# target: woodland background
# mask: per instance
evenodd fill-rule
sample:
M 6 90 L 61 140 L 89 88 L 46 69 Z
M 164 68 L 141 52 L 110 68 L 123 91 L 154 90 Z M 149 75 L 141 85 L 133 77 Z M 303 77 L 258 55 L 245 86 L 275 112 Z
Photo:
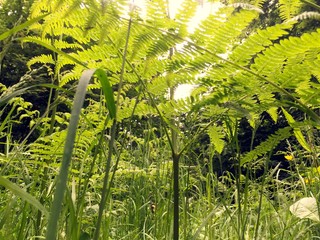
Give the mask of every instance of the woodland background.
M 47 1 L 1 0 L 0 5 L 0 192 L 0 238 L 13 239 L 301 239 L 320 239 L 318 206 L 319 198 L 319 148 L 320 6 L 320 1 L 304 0 L 183 1 L 175 16 L 168 15 L 169 2 L 165 0 L 145 1 L 145 10 L 125 0 L 65 0 Z M 207 17 L 191 32 L 187 31 L 198 7 L 208 6 L 208 2 L 220 7 Z M 175 89 L 182 84 L 191 84 L 193 88 L 191 95 L 184 99 L 175 99 Z

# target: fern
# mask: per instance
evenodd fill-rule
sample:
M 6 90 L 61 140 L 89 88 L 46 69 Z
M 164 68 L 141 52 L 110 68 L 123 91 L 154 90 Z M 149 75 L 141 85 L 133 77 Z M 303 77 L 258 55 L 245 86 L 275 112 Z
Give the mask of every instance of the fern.
M 41 55 L 34 57 L 30 60 L 28 61 L 27 65 L 29 68 L 30 69 L 32 65 L 37 63 L 48 64 L 55 64 L 55 62 L 52 56 L 53 55 L 49 55 L 41 54 Z
M 195 15 L 196 11 L 197 7 L 196 9 L 198 3 L 192 0 L 185 0 L 182 4 L 177 13 L 175 17 L 177 23 L 177 27 L 174 29 L 178 34 L 178 36 L 182 38 L 186 37 L 188 33 L 188 29 L 187 29 L 193 16 Z
M 134 24 L 134 29 L 137 28 L 137 33 L 135 37 L 134 35 L 134 39 L 132 45 L 132 52 L 130 58 L 131 61 L 134 61 L 135 59 L 139 60 L 144 57 L 146 56 L 146 52 L 148 51 L 150 47 L 161 35 L 161 33 L 157 31 L 149 31 L 145 26 L 141 26 L 137 24 Z
M 300 94 L 308 89 L 310 90 L 310 81 L 312 73 L 308 67 L 313 65 L 309 62 L 317 61 L 320 46 L 319 44 L 320 36 L 319 31 L 311 33 L 306 33 L 299 37 L 290 37 L 287 39 L 281 40 L 280 43 L 271 46 L 255 58 L 255 63 L 250 67 L 254 70 L 265 76 L 271 80 L 277 82 L 281 87 L 286 88 L 293 89 L 299 97 L 303 97 Z
M 279 0 L 280 7 L 279 5 L 280 13 L 280 17 L 284 20 L 288 20 L 292 18 L 298 14 L 300 10 L 301 6 L 302 5 L 300 0 Z
M 147 1 L 146 15 L 137 11 L 125 11 L 128 1 L 64 0 L 55 1 L 34 1 L 32 17 L 36 17 L 46 12 L 52 12 L 46 19 L 30 27 L 33 33 L 39 33 L 39 37 L 29 37 L 24 40 L 42 44 L 55 53 L 34 57 L 29 63 L 29 67 L 35 67 L 36 63 L 54 65 L 55 74 L 58 78 L 60 87 L 68 89 L 72 81 L 77 81 L 85 68 L 104 68 L 114 89 L 121 88 L 121 92 L 114 93 L 117 97 L 117 124 L 127 126 L 133 114 L 139 118 L 154 117 L 168 127 L 158 129 L 159 133 L 164 129 L 168 136 L 172 133 L 172 137 L 157 149 L 157 153 L 172 147 L 174 164 L 178 163 L 182 152 L 187 149 L 182 147 L 180 153 L 172 142 L 192 144 L 200 132 L 208 135 L 215 154 L 221 154 L 225 146 L 226 126 L 219 124 L 228 118 L 232 123 L 228 130 L 233 133 L 237 127 L 235 123 L 244 118 L 248 119 L 251 127 L 256 128 L 256 122 L 264 112 L 268 112 L 274 121 L 277 121 L 277 110 L 290 104 L 295 107 L 304 104 L 318 110 L 320 102 L 319 97 L 320 35 L 319 31 L 303 34 L 299 37 L 287 37 L 298 20 L 317 15 L 313 14 L 298 15 L 301 7 L 294 1 L 280 1 L 281 16 L 284 22 L 268 28 L 255 31 L 253 35 L 247 36 L 246 31 L 254 25 L 266 0 L 245 0 L 241 3 L 230 0 L 228 6 L 223 5 L 219 10 L 202 21 L 192 34 L 187 33 L 190 22 L 196 10 L 197 1 L 185 0 L 174 19 L 168 16 L 167 0 Z M 92 149 L 96 144 L 97 136 L 103 138 L 111 125 L 102 104 L 89 99 L 89 104 L 84 111 L 78 131 L 73 164 L 73 177 L 81 176 L 81 164 L 86 164 L 91 161 Z M 52 171 L 56 171 L 62 154 L 60 150 L 65 138 L 64 116 L 56 113 L 55 133 L 40 138 L 30 145 L 28 151 L 31 157 L 27 164 L 44 167 L 47 162 Z M 281 141 L 297 133 L 297 123 L 291 121 L 290 126 L 279 130 L 249 153 L 244 154 L 239 161 L 242 166 L 272 151 Z M 116 146 L 124 150 L 125 156 L 112 156 L 113 141 L 107 148 L 103 139 L 99 149 L 103 160 L 104 150 L 110 150 L 108 159 L 115 157 L 120 160 L 120 174 L 138 174 L 143 177 L 151 177 L 147 169 L 125 171 L 126 167 L 133 168 L 138 165 L 127 161 L 132 158 L 124 142 L 115 142 Z M 191 83 L 197 85 L 191 97 L 181 100 L 167 99 L 165 96 L 169 88 L 173 91 L 177 85 L 184 83 Z M 130 141 L 150 143 L 132 133 L 135 129 L 133 124 L 129 134 Z M 183 118 L 182 124 L 191 119 L 192 128 L 185 130 L 175 121 Z M 91 173 L 101 175 L 101 163 L 94 165 Z M 100 83 L 94 81 L 89 89 L 100 88 Z M 112 129 L 112 140 L 116 134 L 116 123 Z M 175 209 L 179 209 L 179 199 L 175 198 Z M 82 203 L 75 209 L 81 213 Z M 84 225 L 80 222 L 76 229 L 81 229 Z M 175 173 L 179 172 L 179 166 L 175 165 Z M 46 129 L 48 122 L 40 126 Z M 99 180 L 98 176 L 90 179 Z M 129 26 L 131 30 L 127 38 Z M 96 185 L 100 187 L 100 180 Z M 179 137 L 175 138 L 175 132 Z
M 187 30 L 189 22 L 195 12 L 196 2 L 186 0 L 173 20 L 168 17 L 167 2 L 163 0 L 148 1 L 146 15 L 143 21 L 138 14 L 131 14 L 132 28 L 128 50 L 128 61 L 125 67 L 124 80 L 124 88 L 128 90 L 134 86 L 136 91 L 143 86 L 155 98 L 162 99 L 168 88 L 184 83 L 198 83 L 198 92 L 204 95 L 200 98 L 195 98 L 177 102 L 169 101 L 156 105 L 168 119 L 179 112 L 202 111 L 204 118 L 212 116 L 211 110 L 219 115 L 230 114 L 234 117 L 245 117 L 251 119 L 265 111 L 278 108 L 279 104 L 275 99 L 275 92 L 279 91 L 242 68 L 247 66 L 250 71 L 259 74 L 284 89 L 292 90 L 296 97 L 309 104 L 317 102 L 312 96 L 317 96 L 318 85 L 310 81 L 311 75 L 319 77 L 319 32 L 304 34 L 300 37 L 286 37 L 297 21 L 293 20 L 260 30 L 245 39 L 244 33 L 251 23 L 259 17 L 259 9 L 246 10 L 252 6 L 261 8 L 265 1 L 246 1 L 242 4 L 236 3 L 223 7 L 219 11 L 203 20 L 189 37 L 189 42 L 184 39 L 188 36 Z M 99 6 L 97 2 L 88 1 L 88 7 L 75 9 L 72 14 L 59 19 L 52 16 L 46 22 L 34 27 L 42 31 L 43 36 L 50 34 L 54 37 L 53 44 L 59 49 L 67 49 L 74 58 L 83 60 L 91 68 L 104 68 L 108 70 L 112 84 L 118 84 L 122 56 L 121 50 L 127 29 L 128 21 L 119 17 L 123 11 L 123 3 Z M 156 113 L 145 95 L 137 101 L 126 97 L 123 92 L 120 114 L 120 119 L 128 118 L 131 113 L 130 108 L 136 107 L 135 113 L 139 116 L 146 114 L 152 115 Z M 72 70 L 64 73 L 60 82 L 61 86 L 78 78 L 83 70 L 82 66 L 75 65 Z M 297 15 L 300 6 L 288 6 L 287 2 L 281 1 L 282 16 L 287 20 Z M 67 65 L 72 66 L 71 60 L 59 55 L 56 62 L 58 71 Z M 74 6 L 72 0 L 59 4 L 56 17 L 67 12 L 67 6 Z M 75 40 L 73 44 L 54 40 L 61 33 Z M 44 57 L 34 58 L 33 62 L 53 63 Z M 49 8 L 40 4 L 34 9 L 35 14 Z M 175 53 L 168 60 L 169 49 Z M 236 64 L 226 63 L 223 58 Z M 93 21 L 92 15 L 97 16 Z M 96 88 L 98 83 L 91 87 Z
M 282 141 L 288 138 L 292 135 L 291 131 L 292 131 L 291 127 L 286 127 L 276 131 L 276 132 L 268 137 L 267 140 L 258 145 L 257 147 L 245 155 L 240 159 L 240 164 L 241 166 L 247 163 L 255 160 L 259 157 L 270 152 L 275 147 Z
M 244 7 L 245 8 L 246 6 L 251 7 L 249 6 L 254 6 L 260 8 L 262 8 L 263 4 L 268 1 L 264 0 L 243 0 L 240 2 L 237 0 L 232 0 L 228 1 L 229 3 L 229 5 L 236 6 Z
M 210 141 L 212 145 L 213 145 L 215 150 L 220 154 L 221 154 L 225 145 L 224 137 L 225 137 L 224 133 L 223 132 L 223 127 L 213 126 L 212 126 L 208 128 L 207 132 L 210 138 Z
M 262 4 L 260 3 L 255 3 L 255 5 L 250 4 L 246 3 L 234 3 L 229 5 L 236 8 L 242 8 L 248 10 L 254 10 L 260 13 L 264 13 L 263 10 L 256 6 Z
M 288 30 L 292 29 L 292 24 L 288 23 L 286 24 L 280 24 L 270 27 L 263 30 L 259 30 L 251 35 L 246 39 L 238 46 L 234 49 L 230 55 L 230 59 L 234 62 L 239 64 L 245 66 L 249 63 L 254 56 L 261 52 L 267 47 L 273 44 L 273 41 L 278 39 L 288 34 Z
M 145 21 L 150 25 L 155 27 L 159 27 L 161 29 L 166 28 L 167 26 L 168 21 L 169 17 L 167 1 L 165 0 L 156 0 L 154 1 L 147 1 L 146 4 L 146 14 Z
M 309 11 L 311 12 L 304 12 L 296 16 L 291 19 L 287 20 L 290 21 L 299 21 L 307 19 L 315 19 L 319 20 L 320 18 L 320 13 L 318 12 L 313 12 Z
M 53 166 L 58 167 L 58 163 L 62 157 L 63 151 L 62 147 L 64 144 L 67 132 L 64 125 L 70 116 L 67 114 L 62 115 L 60 118 L 58 113 L 56 117 L 59 127 L 57 126 L 54 133 L 52 134 L 38 139 L 34 142 L 29 145 L 28 153 L 36 160 L 46 160 L 44 163 L 48 161 L 53 163 L 52 167 Z M 100 116 L 97 114 L 90 114 L 90 112 L 99 112 L 99 104 L 91 100 L 91 102 L 87 109 L 85 115 L 87 117 L 82 119 L 79 129 L 74 150 L 74 157 L 75 161 L 81 161 L 85 158 L 87 149 L 90 149 L 90 145 L 96 140 L 96 136 L 104 129 L 104 121 L 105 117 Z M 88 127 L 87 121 L 89 121 L 91 126 L 94 126 L 93 130 L 89 125 Z M 58 120 L 61 118 L 61 121 Z

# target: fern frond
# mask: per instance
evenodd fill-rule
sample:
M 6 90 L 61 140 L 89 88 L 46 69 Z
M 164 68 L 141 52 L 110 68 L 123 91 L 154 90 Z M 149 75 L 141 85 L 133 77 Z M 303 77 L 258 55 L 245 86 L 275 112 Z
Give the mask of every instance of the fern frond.
M 187 37 L 186 36 L 188 32 L 188 29 L 187 29 L 193 16 L 195 15 L 197 8 L 198 3 L 196 1 L 192 0 L 184 0 L 182 4 L 177 13 L 175 16 L 176 21 L 178 24 L 177 23 L 177 27 L 175 30 L 181 38 Z
M 238 4 L 239 6 L 239 7 L 247 5 L 250 5 L 258 8 L 262 8 L 264 3 L 268 0 L 242 0 L 240 3 L 239 0 L 229 0 L 228 2 L 229 6 L 235 6 L 235 8 Z
M 165 94 L 168 90 L 169 87 L 165 76 L 160 76 L 153 79 L 152 82 L 147 85 L 148 92 L 152 93 L 150 94 L 158 95 Z
M 123 120 L 131 117 L 133 112 L 132 112 L 136 104 L 136 99 L 132 99 L 126 98 L 121 102 L 121 106 L 118 110 L 117 115 L 117 119 L 120 123 Z
M 252 57 L 264 50 L 267 47 L 273 44 L 272 40 L 276 40 L 288 34 L 288 30 L 292 29 L 293 24 L 288 23 L 284 24 L 278 24 L 274 26 L 267 28 L 263 30 L 259 30 L 251 35 L 246 39 L 238 46 L 234 49 L 230 55 L 230 59 L 234 62 L 244 66 L 248 64 L 251 61 Z
M 37 158 L 56 161 L 58 159 L 62 157 L 63 152 L 61 146 L 66 137 L 66 131 L 60 131 L 62 132 L 57 132 L 51 135 L 52 136 L 47 136 L 39 139 L 30 145 L 28 152 L 33 156 Z
M 146 52 L 148 51 L 150 47 L 156 40 L 160 38 L 161 34 L 159 31 L 153 31 L 147 28 L 148 27 L 141 26 L 138 24 L 134 24 L 134 29 L 136 28 L 138 29 L 136 33 L 133 37 L 134 39 L 132 45 L 132 53 L 130 57 L 131 62 L 132 61 L 136 59 L 140 59 L 146 56 Z
M 34 57 L 28 61 L 27 65 L 29 69 L 30 69 L 32 65 L 37 63 L 48 64 L 55 64 L 55 62 L 51 54 L 41 54 L 41 55 Z
M 211 144 L 214 146 L 215 151 L 216 151 L 220 154 L 221 154 L 223 150 L 225 145 L 225 140 L 224 142 L 225 135 L 222 126 L 210 126 L 207 131 L 208 136 L 209 134 Z
M 309 70 L 310 62 L 315 60 L 316 62 L 320 46 L 320 31 L 310 33 L 306 33 L 299 37 L 292 37 L 282 40 L 278 43 L 271 46 L 255 58 L 255 63 L 250 67 L 260 74 L 277 83 L 283 88 L 294 89 L 300 98 L 299 94 L 303 91 L 310 88 L 311 71 Z M 309 57 L 313 56 L 312 61 Z M 309 56 L 307 60 L 306 62 L 306 56 Z
M 148 101 L 139 101 L 138 105 L 137 103 L 135 114 L 141 118 L 141 117 L 150 116 L 155 116 L 157 115 L 157 111 L 151 106 L 146 102 Z
M 212 39 L 208 41 L 208 48 L 215 53 L 226 53 L 227 51 L 232 49 L 232 44 L 237 43 L 240 35 L 246 28 L 258 15 L 257 13 L 253 11 L 242 10 L 237 13 L 230 16 L 224 24 L 220 24 L 219 28 L 213 30 L 213 34 Z
M 211 15 L 203 21 L 200 25 L 191 36 L 192 41 L 196 44 L 208 50 L 212 53 L 220 56 L 224 56 L 218 54 L 223 54 L 227 57 L 232 48 L 238 44 L 240 36 L 250 23 L 254 19 L 259 15 L 255 12 L 246 10 L 241 10 L 233 15 L 233 8 L 227 8 L 221 10 L 215 15 Z M 197 53 L 193 53 L 193 59 L 190 63 L 192 70 L 202 71 L 206 71 L 209 69 L 215 72 L 215 68 L 219 70 L 220 61 L 222 63 L 221 59 L 215 58 L 210 54 Z M 234 67 L 230 72 L 231 74 L 236 70 Z M 184 49 L 190 48 L 187 45 Z M 226 19 L 221 17 L 226 15 Z M 222 71 L 219 73 L 223 73 Z
M 310 12 L 303 12 L 303 13 L 296 16 L 288 20 L 289 21 L 299 21 L 307 19 L 315 19 L 319 20 L 320 18 L 320 13 L 318 12 L 308 11 Z
M 263 4 L 268 0 L 251 0 L 250 2 L 251 4 L 260 8 L 264 5 Z
M 146 4 L 146 22 L 152 26 L 157 27 L 161 28 L 159 29 L 166 28 L 166 23 L 168 22 L 165 20 L 169 18 L 169 15 L 167 1 L 165 0 L 156 0 L 154 1 L 147 1 Z
M 186 113 L 190 112 L 194 104 L 193 99 L 189 97 L 188 97 L 184 99 L 174 100 L 169 100 L 163 103 L 161 103 L 158 105 L 158 109 L 164 114 L 166 118 L 171 119 L 172 117 L 176 117 L 178 115 L 182 113 Z
M 292 127 L 286 127 L 278 130 L 273 134 L 268 137 L 267 140 L 261 143 L 254 149 L 243 156 L 240 160 L 240 164 L 241 166 L 247 163 L 255 160 L 259 157 L 270 152 L 271 151 L 282 141 L 288 138 L 292 135 L 291 130 L 292 132 Z
M 288 20 L 292 18 L 298 14 L 302 5 L 302 4 L 300 0 L 279 0 L 280 18 L 281 16 L 282 20 Z
M 83 67 L 76 65 L 73 69 L 73 70 L 69 72 L 69 71 L 64 73 L 61 78 L 59 85 L 61 87 L 65 86 L 65 85 L 71 81 L 76 80 L 78 80 L 81 76 L 84 69 L 83 68 Z
M 63 49 L 82 49 L 82 50 L 84 49 L 83 46 L 77 43 L 69 43 L 65 41 L 61 40 L 55 40 L 54 42 L 54 46 L 58 49 L 62 50 Z
M 213 15 L 213 14 L 209 15 L 206 19 L 202 20 L 200 24 L 198 26 L 194 31 L 194 33 L 190 35 L 190 39 L 196 44 L 200 46 L 205 46 L 206 40 L 211 38 L 214 34 L 215 29 L 219 29 L 220 25 L 226 22 L 227 18 L 232 14 L 233 8 L 222 8 L 224 9 L 220 9 L 217 13 Z

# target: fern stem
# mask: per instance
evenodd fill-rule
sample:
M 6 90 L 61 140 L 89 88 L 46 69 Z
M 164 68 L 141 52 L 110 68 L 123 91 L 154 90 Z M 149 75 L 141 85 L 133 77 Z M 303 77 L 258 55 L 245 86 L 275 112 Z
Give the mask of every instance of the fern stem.
M 99 212 L 93 239 L 98 240 L 99 238 L 102 219 L 104 208 L 106 204 L 108 194 L 109 176 L 111 166 L 111 162 L 113 153 L 113 147 L 115 143 L 115 140 L 117 128 L 117 119 L 115 116 L 115 118 L 112 125 L 111 132 L 111 138 L 109 144 L 109 149 L 107 161 L 105 170 L 105 174 L 102 192 L 101 200 L 99 206 Z M 120 79 L 118 87 L 117 97 L 116 108 L 116 112 L 118 111 L 120 99 L 121 91 L 123 83 L 123 77 L 125 68 L 127 51 L 128 47 L 129 39 L 131 31 L 132 20 L 130 18 L 128 25 L 128 27 L 126 39 L 124 51 L 123 55 L 123 59 L 121 68 Z
M 111 162 L 113 151 L 113 146 L 115 142 L 115 139 L 117 127 L 116 120 L 114 120 L 111 131 L 111 138 L 109 142 L 109 148 L 106 166 L 105 169 L 105 174 L 104 179 L 102 192 L 101 199 L 99 204 L 99 208 L 98 217 L 97 221 L 93 239 L 98 240 L 99 238 L 101 225 L 104 208 L 105 207 L 108 194 L 107 193 L 109 175 L 111 166 Z
M 173 238 L 174 240 L 178 240 L 179 238 L 179 190 L 180 192 L 179 185 L 179 165 L 180 155 L 179 155 L 175 153 L 173 155 L 173 202 L 174 207 L 173 228 Z
M 320 6 L 310 1 L 306 0 L 302 0 L 300 1 L 310 5 L 311 6 L 315 8 L 319 11 L 320 11 Z

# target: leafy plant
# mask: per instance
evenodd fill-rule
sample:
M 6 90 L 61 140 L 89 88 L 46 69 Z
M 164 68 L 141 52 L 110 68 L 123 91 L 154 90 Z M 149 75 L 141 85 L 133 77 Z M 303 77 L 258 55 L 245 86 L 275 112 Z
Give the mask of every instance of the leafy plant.
M 292 36 L 292 32 L 303 19 L 300 14 L 303 4 L 299 1 L 279 1 L 281 23 L 259 29 L 255 27 L 268 1 L 223 2 L 218 9 L 203 20 L 192 33 L 187 32 L 190 22 L 196 13 L 197 1 L 185 0 L 174 17 L 170 16 L 168 0 L 147 1 L 145 13 L 134 6 L 127 11 L 127 1 L 105 2 L 68 0 L 64 1 L 35 1 L 32 7 L 31 19 L 27 24 L 5 33 L 4 38 L 28 25 L 34 34 L 17 39 L 23 42 L 31 42 L 43 46 L 49 51 L 31 59 L 27 65 L 31 69 L 46 65 L 53 84 L 48 109 L 52 110 L 35 125 L 42 131 L 39 139 L 29 145 L 26 151 L 37 166 L 45 170 L 41 180 L 41 174 L 36 174 L 41 182 L 40 204 L 51 206 L 51 213 L 46 233 L 47 239 L 70 237 L 76 239 L 88 237 L 99 238 L 152 238 L 156 239 L 185 237 L 223 239 L 257 239 L 262 235 L 284 239 L 288 235 L 293 236 L 304 227 L 303 223 L 287 228 L 285 224 L 277 226 L 276 230 L 261 223 L 269 221 L 274 214 L 279 222 L 291 221 L 291 217 L 275 209 L 266 196 L 269 184 L 280 169 L 269 169 L 273 151 L 279 143 L 293 136 L 307 152 L 313 153 L 312 145 L 305 135 L 304 124 L 317 129 L 320 121 L 318 114 L 319 66 L 319 30 L 303 33 L 299 36 Z M 265 113 L 275 122 L 284 117 L 289 125 L 273 132 L 263 141 L 254 145 L 255 132 L 261 127 L 260 121 Z M 253 131 L 249 151 L 244 151 L 239 143 L 240 121 L 247 121 Z M 264 170 L 259 189 L 249 173 L 254 161 L 261 161 Z M 176 100 L 174 96 L 176 87 L 186 83 L 194 85 L 193 93 L 186 99 Z M 73 89 L 78 85 L 69 124 L 69 115 L 58 111 L 62 99 L 69 105 Z M 223 171 L 219 179 L 212 166 L 215 159 L 227 162 L 229 171 Z M 32 88 L 28 87 L 0 98 L 0 107 L 10 99 Z M 291 115 L 290 108 L 306 115 L 302 123 Z M 90 96 L 83 113 L 81 112 L 87 88 Z M 40 211 L 35 222 L 43 224 L 42 215 Z M 54 183 L 49 180 L 55 176 L 59 165 L 60 172 Z M 55 196 L 52 203 L 49 196 L 55 186 Z M 226 222 L 232 226 L 232 230 L 225 230 Z M 147 210 L 149 204 L 160 210 Z M 43 193 L 48 183 L 50 187 L 47 194 Z M 211 146 L 202 141 L 206 136 Z M 47 121 L 50 125 L 45 127 L 40 123 Z M 39 227 L 35 235 L 43 234 Z M 102 223 L 107 226 L 99 231 Z M 305 230 L 311 236 L 313 231 Z M 199 147 L 193 152 L 193 146 Z

